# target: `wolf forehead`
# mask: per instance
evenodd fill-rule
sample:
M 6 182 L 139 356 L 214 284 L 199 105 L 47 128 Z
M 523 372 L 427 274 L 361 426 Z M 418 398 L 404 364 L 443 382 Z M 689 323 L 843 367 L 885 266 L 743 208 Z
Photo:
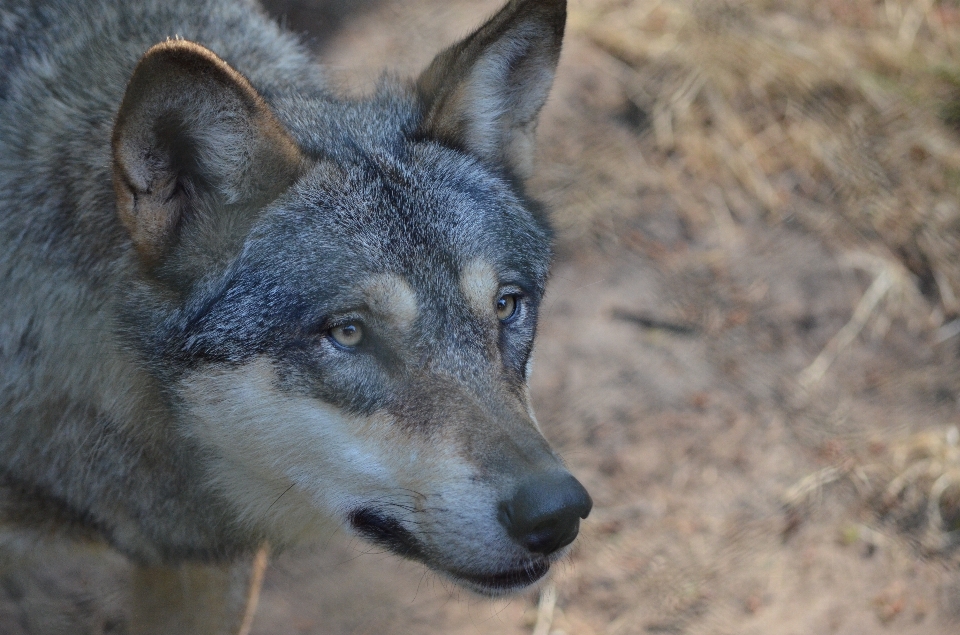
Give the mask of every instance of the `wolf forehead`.
M 335 159 L 321 159 L 291 190 L 282 207 L 293 214 L 294 228 L 306 228 L 315 238 L 330 233 L 347 241 L 363 240 L 370 249 L 363 254 L 395 269 L 419 270 L 430 257 L 450 254 L 450 262 L 462 262 L 466 256 L 482 256 L 498 260 L 514 258 L 518 267 L 537 268 L 549 260 L 550 234 L 545 217 L 516 184 L 466 154 L 431 140 L 410 140 L 389 149 L 357 150 L 346 156 L 342 151 Z M 374 236 L 382 241 L 369 243 Z
M 410 141 L 388 150 L 356 150 L 349 155 L 319 160 L 267 212 L 252 232 L 241 265 L 283 274 L 317 295 L 335 300 L 338 289 L 357 286 L 364 279 L 353 277 L 389 273 L 404 277 L 416 290 L 442 293 L 468 263 L 483 259 L 500 276 L 511 277 L 533 295 L 540 292 L 546 280 L 551 252 L 551 234 L 544 217 L 514 184 L 467 155 L 432 141 Z

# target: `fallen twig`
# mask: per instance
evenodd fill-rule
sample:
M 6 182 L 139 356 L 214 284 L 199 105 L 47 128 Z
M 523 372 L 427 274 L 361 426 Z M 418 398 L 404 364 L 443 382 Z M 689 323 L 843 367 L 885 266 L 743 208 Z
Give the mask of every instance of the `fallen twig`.
M 537 620 L 533 631 L 533 635 L 549 635 L 553 620 L 557 596 L 556 586 L 552 583 L 548 583 L 541 591 L 538 605 L 537 616 Z
M 612 318 L 631 323 L 646 329 L 653 329 L 662 330 L 681 335 L 689 336 L 696 335 L 698 331 L 697 327 L 693 325 L 669 321 L 656 318 L 619 309 L 615 309 L 612 314 Z
M 862 330 L 877 307 L 893 286 L 894 281 L 888 269 L 884 269 L 879 273 L 866 291 L 857 305 L 850 320 L 827 344 L 811 364 L 799 374 L 798 379 L 801 388 L 808 390 L 819 382 L 840 353 L 852 343 Z

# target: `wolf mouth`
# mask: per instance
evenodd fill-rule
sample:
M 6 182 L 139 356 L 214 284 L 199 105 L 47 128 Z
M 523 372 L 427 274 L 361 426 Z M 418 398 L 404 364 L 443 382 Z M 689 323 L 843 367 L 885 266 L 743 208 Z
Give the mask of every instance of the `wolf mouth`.
M 516 591 L 532 584 L 543 577 L 550 570 L 550 563 L 545 560 L 537 560 L 529 562 L 518 568 L 491 574 L 482 574 L 459 571 L 450 571 L 449 573 L 455 580 L 473 587 L 479 592 L 489 595 L 497 595 Z
M 417 539 L 395 519 L 374 508 L 360 508 L 349 514 L 349 520 L 355 531 L 372 542 L 380 545 L 399 555 L 420 560 L 429 565 L 430 561 Z M 514 568 L 492 573 L 481 573 L 458 570 L 445 570 L 446 574 L 456 581 L 486 595 L 499 595 L 519 590 L 539 580 L 549 571 L 550 563 L 545 559 L 537 559 L 522 563 Z

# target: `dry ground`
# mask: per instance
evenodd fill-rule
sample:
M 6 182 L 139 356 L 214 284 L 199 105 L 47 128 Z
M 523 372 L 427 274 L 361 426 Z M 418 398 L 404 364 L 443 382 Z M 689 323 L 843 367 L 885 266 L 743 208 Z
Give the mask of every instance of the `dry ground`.
M 673 120 L 677 140 L 668 144 L 633 83 L 644 61 L 612 52 L 606 23 L 590 12 L 614 3 L 576 1 L 555 90 L 542 119 L 536 192 L 555 207 L 561 235 L 536 353 L 532 392 L 544 430 L 594 496 L 596 506 L 572 555 L 546 587 L 557 591 L 555 609 L 542 602 L 538 635 L 625 635 L 646 633 L 815 634 L 950 634 L 960 631 L 960 568 L 950 531 L 960 529 L 957 511 L 958 341 L 942 286 L 926 285 L 909 256 L 881 233 L 830 230 L 812 220 L 852 214 L 849 198 L 831 198 L 793 173 L 796 183 L 744 168 L 710 175 L 678 117 Z M 254 634 L 532 633 L 538 620 L 538 592 L 498 602 L 477 599 L 410 565 L 337 534 L 323 547 L 282 555 L 270 564 Z M 498 0 L 388 0 L 351 3 L 273 0 L 272 9 L 309 36 L 345 91 L 366 91 L 384 66 L 402 74 L 416 73 L 442 45 L 465 33 L 498 6 Z M 0 632 L 29 632 L 25 609 L 42 601 L 68 616 L 57 619 L 104 632 L 122 616 L 123 564 L 96 568 L 94 553 L 68 559 L 57 551 L 58 573 L 39 577 L 26 588 L 0 585 Z M 850 7 L 904 17 L 913 2 L 824 2 L 825 20 L 847 18 Z M 788 17 L 797 3 L 759 3 Z M 956 205 L 955 194 L 946 187 L 933 198 Z M 772 184 L 774 201 L 764 199 L 761 175 Z M 703 2 L 649 4 L 702 6 Z

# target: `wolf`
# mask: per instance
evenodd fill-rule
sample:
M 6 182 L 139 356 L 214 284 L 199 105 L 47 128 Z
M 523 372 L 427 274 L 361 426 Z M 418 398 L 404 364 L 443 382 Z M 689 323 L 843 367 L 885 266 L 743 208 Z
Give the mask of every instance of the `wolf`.
M 537 320 L 551 261 L 552 235 L 546 210 L 527 194 L 538 117 L 552 84 L 565 27 L 565 0 L 512 0 L 468 37 L 441 52 L 415 79 L 384 78 L 367 98 L 343 98 L 329 88 L 320 65 L 294 35 L 282 31 L 253 0 L 0 0 L 0 488 L 2 523 L 102 540 L 140 567 L 135 632 L 230 632 L 236 620 L 187 616 L 185 593 L 168 589 L 188 566 L 220 571 L 269 545 L 272 551 L 317 540 L 338 526 L 485 595 L 513 592 L 538 581 L 566 551 L 592 507 L 590 496 L 544 439 L 531 406 L 527 385 Z M 238 595 L 234 584 L 220 580 L 196 611 L 209 613 L 216 597 Z

